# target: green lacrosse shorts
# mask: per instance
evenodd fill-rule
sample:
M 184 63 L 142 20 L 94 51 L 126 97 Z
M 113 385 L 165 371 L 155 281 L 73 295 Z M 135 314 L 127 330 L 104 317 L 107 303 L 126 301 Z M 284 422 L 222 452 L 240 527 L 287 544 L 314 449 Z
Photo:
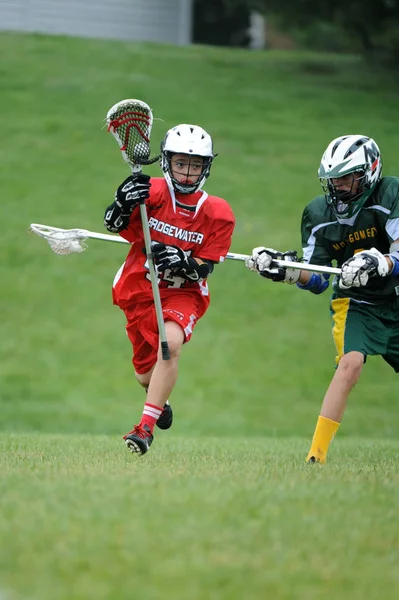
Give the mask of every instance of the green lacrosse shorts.
M 365 362 L 368 355 L 380 355 L 395 371 L 399 373 L 399 296 L 383 304 L 374 305 L 356 302 L 348 298 L 333 298 L 330 307 L 333 323 L 332 333 L 337 352 L 336 363 L 337 365 L 342 355 L 352 351 L 361 352 L 365 357 Z

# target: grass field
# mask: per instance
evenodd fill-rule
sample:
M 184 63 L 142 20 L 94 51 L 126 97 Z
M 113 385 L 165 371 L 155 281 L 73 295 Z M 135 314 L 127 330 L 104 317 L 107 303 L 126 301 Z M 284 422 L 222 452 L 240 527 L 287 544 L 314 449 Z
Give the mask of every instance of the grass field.
M 318 297 L 259 279 L 235 261 L 217 267 L 210 281 L 213 304 L 182 354 L 180 377 L 172 398 L 176 417 L 172 431 L 159 433 L 147 457 L 131 457 L 120 439 L 139 416 L 144 396 L 134 381 L 122 312 L 111 305 L 111 279 L 124 259 L 124 246 L 91 241 L 85 254 L 65 257 L 54 256 L 44 241 L 27 233 L 29 222 L 102 230 L 103 213 L 118 183 L 128 174 L 114 141 L 102 127 L 107 108 L 124 97 L 139 97 L 150 103 L 157 118 L 152 135 L 156 148 L 168 127 L 180 122 L 197 122 L 212 133 L 218 154 L 206 190 L 229 199 L 238 220 L 232 250 L 247 253 L 256 245 L 300 249 L 299 223 L 303 207 L 319 190 L 317 168 L 323 150 L 332 138 L 347 132 L 374 136 L 383 153 L 385 174 L 396 175 L 399 138 L 396 125 L 399 87 L 387 73 L 371 71 L 356 57 L 233 50 L 199 47 L 182 48 L 3 33 L 0 37 L 2 195 L 0 369 L 0 600 L 158 599 L 213 600 L 278 598 L 282 600 L 343 599 L 391 600 L 399 596 L 398 460 L 399 456 L 397 378 L 381 359 L 369 359 L 324 468 L 308 468 L 304 461 L 324 391 L 333 373 L 334 351 L 330 331 L 328 293 Z M 157 165 L 148 173 L 159 174 Z

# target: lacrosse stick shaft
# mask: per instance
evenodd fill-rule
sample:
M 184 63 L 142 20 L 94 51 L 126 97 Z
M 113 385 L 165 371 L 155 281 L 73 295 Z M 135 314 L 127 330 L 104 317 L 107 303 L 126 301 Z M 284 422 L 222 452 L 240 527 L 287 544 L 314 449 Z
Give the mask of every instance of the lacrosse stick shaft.
M 107 241 L 113 241 L 119 243 L 130 243 L 125 239 L 115 235 L 99 233 L 86 230 L 82 229 L 83 230 L 77 230 L 77 238 L 89 238 Z
M 297 270 L 301 270 L 318 273 L 341 275 L 341 269 L 333 267 L 316 265 L 308 263 L 295 262 L 291 261 L 276 260 L 272 262 L 280 267 L 288 267 Z M 88 235 L 86 236 L 91 238 L 100 239 L 125 243 L 130 243 L 123 238 L 107 234 L 102 234 L 86 231 L 88 230 L 80 230 Z M 226 255 L 226 259 L 241 261 L 251 258 L 249 255 L 231 252 Z
M 146 206 L 143 201 L 140 205 L 140 212 L 144 237 L 147 258 L 149 266 L 151 284 L 159 332 L 162 356 L 162 360 L 170 360 L 170 355 L 166 334 L 165 327 L 158 283 L 158 278 L 154 263 L 151 247 L 151 239 L 147 213 Z
M 314 265 L 309 263 L 304 263 L 291 261 L 277 260 L 273 260 L 273 265 L 277 265 L 278 267 L 291 268 L 296 270 L 300 270 L 318 273 L 327 274 L 332 274 L 341 275 L 341 269 L 333 267 L 327 266 Z M 243 261 L 250 258 L 250 256 L 244 254 L 232 253 L 228 253 L 225 258 L 229 259 Z

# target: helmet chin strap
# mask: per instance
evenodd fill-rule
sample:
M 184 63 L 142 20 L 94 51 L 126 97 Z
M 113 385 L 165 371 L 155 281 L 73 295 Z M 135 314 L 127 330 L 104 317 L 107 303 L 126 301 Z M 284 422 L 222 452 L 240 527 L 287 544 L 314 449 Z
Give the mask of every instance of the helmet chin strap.
M 169 191 L 172 203 L 174 213 L 175 211 L 176 213 L 176 208 L 177 202 L 174 188 L 172 183 L 169 177 L 165 177 Z M 202 205 L 208 197 L 208 193 L 202 190 L 202 194 L 199 199 L 196 205 L 196 208 L 195 215 L 197 214 Z
M 358 191 L 357 193 L 353 195 L 352 196 L 350 192 L 346 192 L 339 194 L 335 194 L 335 199 L 336 197 L 337 202 L 344 204 L 351 204 L 351 203 L 356 201 L 357 200 L 362 196 L 363 192 L 364 191 Z
M 171 178 L 176 191 L 182 194 L 192 194 L 198 191 L 199 187 L 194 183 L 189 180 L 185 181 L 179 181 L 175 178 Z M 192 189 L 185 189 L 185 186 L 190 187 L 194 188 Z

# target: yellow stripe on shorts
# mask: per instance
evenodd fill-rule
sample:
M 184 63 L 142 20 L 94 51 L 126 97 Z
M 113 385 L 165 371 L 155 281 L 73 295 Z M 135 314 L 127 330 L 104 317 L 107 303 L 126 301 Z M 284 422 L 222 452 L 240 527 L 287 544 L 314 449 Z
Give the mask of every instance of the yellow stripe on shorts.
M 349 308 L 350 300 L 349 298 L 338 298 L 332 300 L 331 304 L 333 312 L 333 318 L 334 324 L 332 332 L 337 354 L 335 361 L 337 365 L 344 352 L 344 338 L 347 313 Z

